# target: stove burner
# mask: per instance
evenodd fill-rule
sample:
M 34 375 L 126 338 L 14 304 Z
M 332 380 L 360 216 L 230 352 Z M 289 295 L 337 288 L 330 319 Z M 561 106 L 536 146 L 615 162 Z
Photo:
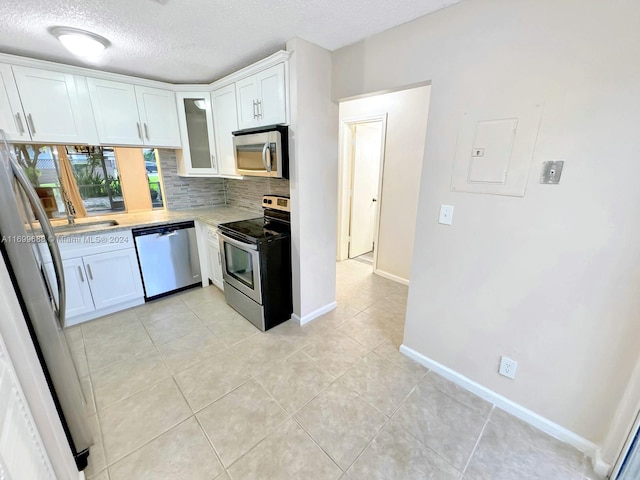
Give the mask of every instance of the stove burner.
M 230 231 L 243 236 L 254 243 L 259 243 L 269 239 L 278 238 L 290 234 L 290 226 L 285 223 L 274 221 L 261 217 L 258 218 L 234 222 L 225 223 L 219 225 L 220 230 L 225 231 Z

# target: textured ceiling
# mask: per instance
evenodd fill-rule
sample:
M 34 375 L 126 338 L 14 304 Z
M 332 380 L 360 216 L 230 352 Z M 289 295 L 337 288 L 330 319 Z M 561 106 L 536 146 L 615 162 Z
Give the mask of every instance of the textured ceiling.
M 210 82 L 283 48 L 288 39 L 299 37 L 330 50 L 334 50 L 455 3 L 460 0 L 320 0 L 32 0 L 0 0 L 0 52 L 8 53 L 76 65 L 90 66 L 104 70 L 177 83 Z M 72 56 L 46 29 L 56 25 L 73 27 L 91 31 L 107 38 L 112 43 L 99 64 L 89 65 Z

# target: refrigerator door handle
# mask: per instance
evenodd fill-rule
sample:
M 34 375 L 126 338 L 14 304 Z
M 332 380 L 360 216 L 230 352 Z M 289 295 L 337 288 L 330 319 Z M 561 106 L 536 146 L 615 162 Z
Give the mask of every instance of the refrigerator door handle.
M 57 244 L 55 234 L 37 194 L 23 170 L 13 159 L 10 159 L 11 165 L 15 177 L 26 196 L 41 227 L 52 258 L 58 289 L 58 304 L 55 312 L 60 328 L 64 328 L 66 303 L 66 291 L 63 270 L 63 264 L 59 248 Z

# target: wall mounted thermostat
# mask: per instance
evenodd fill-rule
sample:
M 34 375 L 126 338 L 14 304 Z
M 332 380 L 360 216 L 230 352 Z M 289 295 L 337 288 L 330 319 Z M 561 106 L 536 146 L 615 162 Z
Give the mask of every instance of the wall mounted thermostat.
M 543 167 L 541 176 L 540 183 L 545 184 L 557 184 L 559 183 L 563 167 L 564 161 L 548 161 L 543 163 Z

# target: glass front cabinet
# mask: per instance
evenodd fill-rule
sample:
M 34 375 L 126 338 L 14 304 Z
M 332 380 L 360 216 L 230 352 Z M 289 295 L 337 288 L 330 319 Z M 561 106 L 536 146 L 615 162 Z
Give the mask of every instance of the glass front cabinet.
M 215 142 L 210 94 L 202 92 L 176 93 L 182 144 L 182 150 L 177 152 L 178 174 L 182 176 L 213 176 L 219 174 Z

